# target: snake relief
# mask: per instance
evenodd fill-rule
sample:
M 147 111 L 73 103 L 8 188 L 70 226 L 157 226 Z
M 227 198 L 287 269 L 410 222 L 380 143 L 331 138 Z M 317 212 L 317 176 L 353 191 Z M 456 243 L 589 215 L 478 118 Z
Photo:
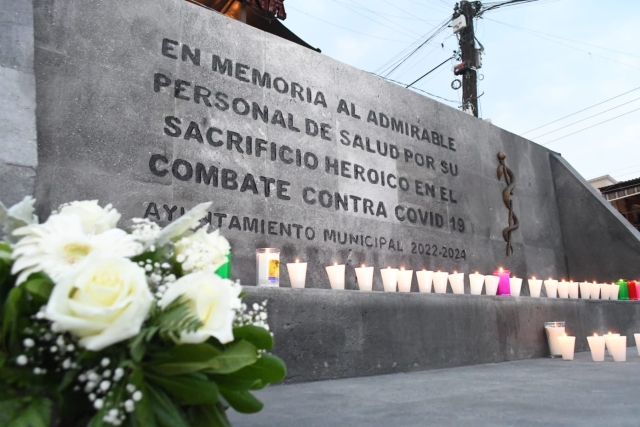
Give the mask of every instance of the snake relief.
M 498 179 L 502 180 L 503 176 L 507 186 L 503 191 L 503 201 L 509 212 L 508 221 L 508 226 L 503 231 L 503 237 L 506 243 L 506 255 L 508 256 L 513 253 L 513 248 L 511 242 L 511 233 L 519 227 L 519 221 L 516 215 L 513 211 L 513 206 L 511 198 L 516 182 L 515 176 L 511 170 L 505 165 L 505 160 L 506 156 L 503 152 L 499 152 L 497 156 L 500 163 L 497 170 Z

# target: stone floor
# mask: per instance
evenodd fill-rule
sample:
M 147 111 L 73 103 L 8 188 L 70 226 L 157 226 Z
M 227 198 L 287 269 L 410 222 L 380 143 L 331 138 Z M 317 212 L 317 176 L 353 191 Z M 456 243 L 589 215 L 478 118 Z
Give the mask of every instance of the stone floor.
M 290 427 L 351 426 L 401 427 L 408 426 L 597 426 L 640 426 L 640 358 L 635 347 L 630 347 L 625 363 L 615 363 L 610 356 L 602 363 L 593 363 L 589 353 L 578 353 L 573 363 L 557 359 L 538 359 L 411 373 L 315 382 L 271 387 L 255 394 L 266 404 L 263 412 L 251 415 L 229 413 L 234 427 L 253 426 Z

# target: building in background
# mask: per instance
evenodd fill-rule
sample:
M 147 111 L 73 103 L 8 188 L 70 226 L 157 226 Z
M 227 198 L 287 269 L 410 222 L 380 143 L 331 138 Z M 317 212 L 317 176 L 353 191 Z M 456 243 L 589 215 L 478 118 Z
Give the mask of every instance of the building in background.
M 615 182 L 612 184 L 598 188 L 604 198 L 611 203 L 613 207 L 617 210 L 635 227 L 640 230 L 640 177 L 635 179 L 619 182 Z M 596 178 L 590 182 L 601 178 Z
M 614 179 L 614 178 L 607 174 L 607 175 L 602 176 L 598 177 L 588 180 L 588 183 L 592 186 L 599 191 L 600 191 L 601 188 L 613 185 L 614 184 L 618 183 L 618 181 Z

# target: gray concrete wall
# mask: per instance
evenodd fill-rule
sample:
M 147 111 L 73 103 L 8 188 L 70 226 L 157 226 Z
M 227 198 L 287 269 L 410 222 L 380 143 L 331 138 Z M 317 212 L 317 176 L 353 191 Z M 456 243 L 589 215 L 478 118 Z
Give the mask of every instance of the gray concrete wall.
M 35 107 L 36 103 L 36 95 L 33 56 L 34 56 L 34 32 L 32 0 L 0 0 L 0 152 L 0 201 L 9 206 L 20 201 L 25 195 L 34 195 L 37 160 L 36 125 Z
M 620 278 L 637 278 L 640 264 L 640 233 L 560 156 L 551 153 L 551 163 L 556 191 L 556 201 L 560 214 L 560 221 L 569 277 L 577 281 L 591 280 L 610 281 Z
M 586 336 L 610 331 L 628 336 L 627 346 L 634 346 L 633 334 L 640 332 L 640 303 L 631 301 L 612 301 L 501 297 L 443 294 L 411 294 L 305 289 L 301 290 L 245 287 L 248 303 L 268 301 L 269 324 L 275 335 L 275 354 L 284 359 L 288 368 L 287 382 L 311 381 L 424 370 L 543 357 L 549 355 L 543 324 L 548 321 L 565 321 L 567 334 L 576 336 L 576 351 L 589 351 Z

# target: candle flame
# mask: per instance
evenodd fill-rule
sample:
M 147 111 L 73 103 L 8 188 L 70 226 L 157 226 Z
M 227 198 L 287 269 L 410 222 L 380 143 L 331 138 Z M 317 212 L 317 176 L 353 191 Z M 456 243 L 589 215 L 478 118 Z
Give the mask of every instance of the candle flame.
M 391 269 L 390 265 L 389 267 L 388 265 L 387 269 Z
M 549 279 L 550 281 L 553 280 L 551 277 Z
M 599 335 L 596 333 L 594 333 L 594 337 L 597 337 Z
M 532 276 L 532 280 L 536 280 L 536 277 L 534 276 Z
M 402 265 L 400 268 L 401 271 L 404 271 L 405 269 L 404 265 L 403 267 Z
M 593 284 L 596 284 L 596 281 L 594 279 Z
M 299 259 L 296 258 L 295 261 L 295 263 L 299 263 Z
M 566 333 L 562 333 L 564 334 L 562 335 L 566 337 L 568 335 Z
M 336 262 L 334 262 L 334 266 L 337 266 L 339 264 Z
M 365 268 L 365 264 L 362 264 L 361 267 L 364 268 Z
M 612 333 L 610 332 L 608 332 L 608 335 L 612 335 Z
M 567 282 L 563 279 L 562 282 L 563 283 Z
M 453 274 L 457 274 L 457 272 L 458 271 L 454 270 Z
M 427 271 L 424 267 L 422 270 L 423 271 Z
M 479 273 L 480 272 L 476 271 L 475 274 L 478 275 Z
M 500 274 L 501 273 L 504 271 L 502 267 L 500 267 L 499 270 Z

